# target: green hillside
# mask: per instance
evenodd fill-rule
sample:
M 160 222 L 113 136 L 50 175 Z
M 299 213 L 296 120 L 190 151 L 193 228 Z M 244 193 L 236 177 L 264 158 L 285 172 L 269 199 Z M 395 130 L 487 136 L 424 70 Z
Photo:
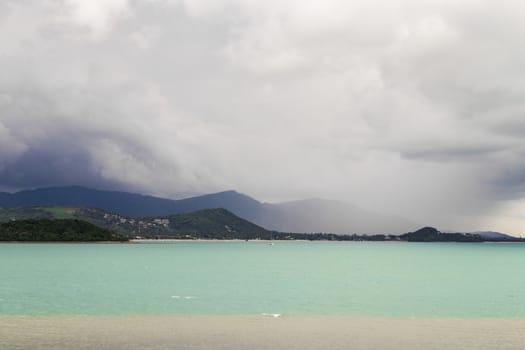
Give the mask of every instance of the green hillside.
M 236 216 L 230 212 L 224 209 L 206 209 L 187 214 L 174 215 L 167 217 L 169 230 L 171 233 L 179 236 L 184 235 L 189 235 L 193 236 L 198 234 L 202 238 L 243 239 L 270 238 L 271 233 L 263 228 Z
M 64 241 L 68 242 L 79 241 L 87 242 L 98 241 L 126 241 L 128 239 L 122 235 L 94 225 L 85 221 L 73 219 L 45 219 L 30 219 L 5 222 L 0 224 L 0 241 Z
M 37 219 L 41 219 L 45 218 L 50 219 L 57 218 L 53 212 L 55 208 L 31 207 L 26 207 L 22 208 L 16 208 L 0 209 L 0 222 L 12 221 L 14 220 Z M 56 208 L 62 210 L 65 210 L 65 208 Z
M 15 222 L 19 220 L 36 219 L 73 219 L 86 221 L 94 225 L 124 234 L 129 237 L 156 238 L 179 238 L 188 239 L 197 238 L 220 239 L 270 239 L 273 233 L 236 216 L 225 209 L 208 209 L 186 214 L 175 215 L 163 217 L 131 218 L 93 208 L 41 207 L 0 209 L 0 222 Z

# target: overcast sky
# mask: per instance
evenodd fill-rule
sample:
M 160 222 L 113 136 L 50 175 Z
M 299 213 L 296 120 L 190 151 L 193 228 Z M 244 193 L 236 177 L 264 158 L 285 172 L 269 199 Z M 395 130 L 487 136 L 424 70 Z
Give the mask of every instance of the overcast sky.
M 9 191 L 46 186 L 74 184 L 171 196 L 179 192 L 215 192 L 232 188 L 266 202 L 316 197 L 345 200 L 355 205 L 447 229 L 495 229 L 516 234 L 525 233 L 525 11 L 524 1 L 415 0 L 0 0 L 0 189 Z

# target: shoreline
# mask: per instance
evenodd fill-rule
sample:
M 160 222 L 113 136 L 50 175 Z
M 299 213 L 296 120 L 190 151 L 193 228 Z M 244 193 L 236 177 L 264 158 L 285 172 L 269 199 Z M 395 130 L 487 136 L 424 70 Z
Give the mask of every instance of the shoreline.
M 61 349 L 168 349 L 251 349 L 260 350 L 281 349 L 322 350 L 365 349 L 373 350 L 459 349 L 516 350 L 525 348 L 525 319 L 484 319 L 432 318 L 401 318 L 353 316 L 260 316 L 0 316 L 0 348 L 8 350 L 37 348 L 42 350 Z
M 268 244 L 277 243 L 292 243 L 296 242 L 301 243 L 341 243 L 345 244 L 352 243 L 384 243 L 401 244 L 406 243 L 429 244 L 433 244 L 437 243 L 442 244 L 505 244 L 525 244 L 525 242 L 515 241 L 492 241 L 470 242 L 441 241 L 423 242 L 413 242 L 397 240 L 374 241 L 374 240 L 367 241 L 367 240 L 344 241 L 332 240 L 260 240 L 256 239 L 252 240 L 236 239 L 131 239 L 127 241 L 0 241 L 0 244 L 138 244 L 145 243 L 149 244 L 154 243 L 177 243 L 200 242 L 204 243 L 211 242 L 250 243 L 264 243 Z

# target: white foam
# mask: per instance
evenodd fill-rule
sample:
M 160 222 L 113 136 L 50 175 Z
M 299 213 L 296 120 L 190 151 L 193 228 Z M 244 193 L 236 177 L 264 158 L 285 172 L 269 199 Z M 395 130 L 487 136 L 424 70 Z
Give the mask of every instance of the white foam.
M 171 298 L 176 299 L 184 299 L 188 300 L 193 299 L 197 299 L 197 296 L 186 296 L 172 295 Z
M 282 314 L 274 313 L 263 313 L 260 315 L 265 316 L 271 317 L 275 318 L 278 318 L 282 316 Z

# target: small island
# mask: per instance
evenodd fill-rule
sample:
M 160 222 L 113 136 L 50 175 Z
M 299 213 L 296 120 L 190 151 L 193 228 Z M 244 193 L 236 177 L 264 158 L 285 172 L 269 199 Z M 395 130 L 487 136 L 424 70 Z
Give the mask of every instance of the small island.
M 0 241 L 23 242 L 110 242 L 121 242 L 128 241 L 128 238 L 123 235 L 114 232 L 97 226 L 83 220 L 71 219 L 29 219 L 0 223 Z
M 431 227 L 425 227 L 416 231 L 403 234 L 399 236 L 400 240 L 411 242 L 469 242 L 474 243 L 478 242 L 489 241 L 489 239 L 484 239 L 480 234 L 464 233 L 444 233 L 439 231 L 435 228 Z M 506 240 L 513 240 L 513 237 L 507 237 Z

